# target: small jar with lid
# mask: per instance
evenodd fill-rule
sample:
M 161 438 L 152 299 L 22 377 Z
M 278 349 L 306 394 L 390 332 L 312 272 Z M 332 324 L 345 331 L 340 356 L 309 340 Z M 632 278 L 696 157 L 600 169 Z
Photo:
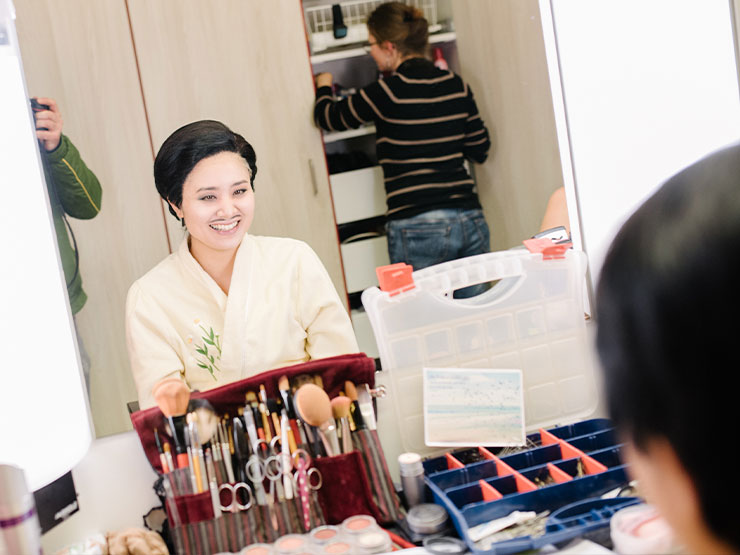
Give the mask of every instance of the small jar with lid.
M 356 549 L 358 554 L 365 555 L 385 553 L 391 552 L 393 549 L 392 541 L 388 533 L 379 528 L 378 529 L 364 532 L 354 538 Z
M 287 534 L 277 539 L 273 545 L 273 553 L 276 555 L 292 555 L 305 552 L 309 543 L 308 537 L 300 534 Z
M 349 537 L 353 537 L 366 532 L 378 530 L 380 529 L 375 519 L 369 515 L 358 515 L 349 517 L 343 521 L 340 527 L 342 532 Z
M 246 546 L 239 553 L 239 555 L 273 555 L 274 553 L 272 545 L 264 543 L 257 543 Z
M 311 543 L 318 546 L 322 546 L 339 539 L 341 532 L 339 527 L 334 525 L 323 525 L 312 530 L 308 535 Z
M 448 524 L 448 516 L 446 511 L 441 505 L 426 503 L 414 506 L 407 512 L 407 523 L 412 532 L 422 535 L 438 534 L 446 529 Z
M 355 555 L 356 550 L 351 542 L 340 539 L 338 540 L 332 541 L 320 548 L 320 553 L 323 555 Z

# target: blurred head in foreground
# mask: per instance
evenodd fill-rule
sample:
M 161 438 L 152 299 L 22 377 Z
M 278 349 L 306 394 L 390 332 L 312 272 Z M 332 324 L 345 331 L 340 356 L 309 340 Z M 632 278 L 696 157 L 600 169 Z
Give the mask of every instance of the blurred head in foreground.
M 601 272 L 596 296 L 597 346 L 604 371 L 607 401 L 611 417 L 626 442 L 625 457 L 650 502 L 657 506 L 683 544 L 695 553 L 740 552 L 740 525 L 728 501 L 740 493 L 730 452 L 734 436 L 732 423 L 737 421 L 735 374 L 740 368 L 738 327 L 740 304 L 740 146 L 734 145 L 702 159 L 671 178 L 628 219 L 612 243 Z

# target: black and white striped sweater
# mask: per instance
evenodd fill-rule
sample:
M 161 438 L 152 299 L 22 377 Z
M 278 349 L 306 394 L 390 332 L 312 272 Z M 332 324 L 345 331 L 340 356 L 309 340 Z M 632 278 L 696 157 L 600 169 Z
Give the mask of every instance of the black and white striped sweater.
M 431 61 L 422 58 L 413 58 L 403 62 L 389 78 L 379 80 L 361 89 L 355 94 L 338 101 L 334 99 L 330 86 L 317 89 L 314 116 L 316 124 L 327 131 L 336 131 L 359 127 L 373 121 L 376 127 L 376 148 L 378 160 L 383 169 L 389 219 L 407 218 L 423 212 L 440 208 L 481 208 L 473 181 L 463 165 L 465 157 L 477 163 L 484 162 L 491 144 L 487 130 L 479 114 L 470 88 L 456 74 L 436 68 Z

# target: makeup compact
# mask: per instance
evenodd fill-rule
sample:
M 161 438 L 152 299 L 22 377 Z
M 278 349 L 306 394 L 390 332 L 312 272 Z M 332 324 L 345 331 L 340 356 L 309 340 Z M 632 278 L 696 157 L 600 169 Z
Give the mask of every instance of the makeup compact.
M 239 553 L 239 555 L 270 555 L 273 553 L 273 549 L 270 544 L 260 543 L 256 543 L 243 548 Z
M 372 516 L 366 515 L 358 515 L 347 518 L 342 522 L 341 527 L 342 532 L 351 537 L 354 536 L 371 531 L 378 530 L 379 528 L 376 521 Z
M 353 547 L 351 543 L 346 541 L 341 540 L 337 540 L 329 543 L 322 548 L 319 552 L 320 553 L 328 555 L 344 555 L 348 554 L 353 553 Z
M 355 547 L 359 554 L 378 554 L 391 552 L 393 549 L 391 538 L 386 532 L 381 529 L 377 529 L 371 531 L 365 532 L 359 535 L 355 538 Z
M 295 534 L 288 534 L 281 537 L 274 543 L 273 547 L 275 555 L 291 555 L 306 552 L 308 545 L 308 540 L 305 535 Z
M 312 543 L 316 545 L 324 545 L 337 539 L 340 533 L 339 527 L 332 525 L 324 525 L 316 528 L 309 533 L 309 537 Z
M 446 510 L 440 505 L 426 503 L 422 503 L 411 508 L 408 512 L 406 522 L 410 530 L 416 534 L 421 535 L 427 535 L 438 534 L 442 532 L 447 528 L 448 522 L 448 516 Z
M 433 555 L 462 555 L 468 551 L 467 547 L 464 542 L 459 539 L 447 536 L 436 536 L 423 539 L 423 546 L 426 551 Z

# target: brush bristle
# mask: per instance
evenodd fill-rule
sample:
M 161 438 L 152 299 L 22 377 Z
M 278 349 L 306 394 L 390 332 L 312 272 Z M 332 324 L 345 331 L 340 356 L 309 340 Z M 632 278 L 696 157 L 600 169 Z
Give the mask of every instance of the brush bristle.
M 348 417 L 350 413 L 350 405 L 352 401 L 349 397 L 342 396 L 338 396 L 331 400 L 331 405 L 333 413 L 334 418 L 336 419 Z
M 278 382 L 278 389 L 281 391 L 290 391 L 290 387 L 289 378 L 285 375 L 281 377 L 280 378 Z
M 190 392 L 186 384 L 178 378 L 168 378 L 155 385 L 152 391 L 153 396 L 157 404 L 164 415 L 168 417 L 179 416 L 186 413 L 190 397 Z
M 320 426 L 325 422 L 333 418 L 331 403 L 328 396 L 324 390 L 314 384 L 305 384 L 298 389 L 295 396 L 295 405 L 302 419 L 309 424 L 313 426 Z
M 198 428 L 200 442 L 204 444 L 212 440 L 216 434 L 219 421 L 218 417 L 213 411 L 206 407 L 197 407 L 194 411 Z
M 348 398 L 352 401 L 358 401 L 357 391 L 354 383 L 350 381 L 345 381 L 345 391 Z

